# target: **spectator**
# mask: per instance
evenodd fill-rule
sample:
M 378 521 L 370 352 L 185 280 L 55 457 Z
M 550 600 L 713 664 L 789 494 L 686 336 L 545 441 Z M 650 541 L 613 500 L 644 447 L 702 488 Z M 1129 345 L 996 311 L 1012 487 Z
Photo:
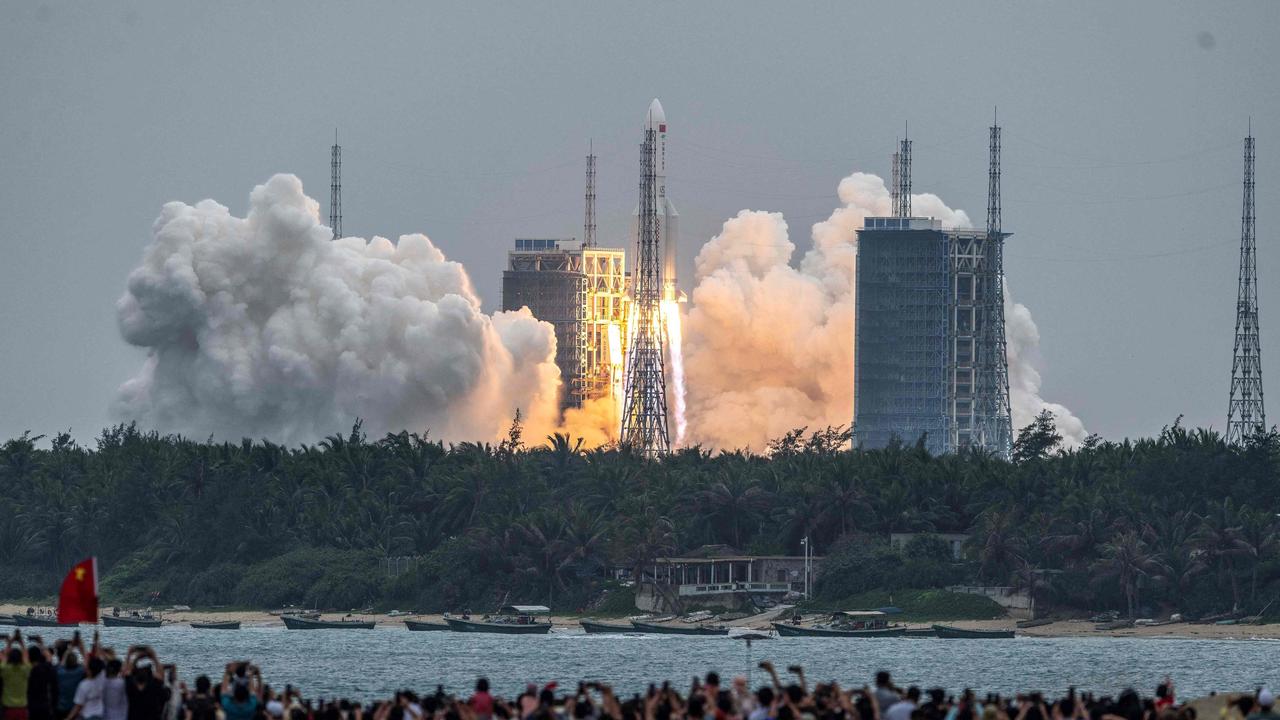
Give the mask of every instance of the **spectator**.
M 30 720 L 53 720 L 58 698 L 57 670 L 49 659 L 49 653 L 38 636 L 34 636 L 35 645 L 28 649 L 28 658 L 32 667 L 28 682 L 28 713 Z
M 884 720 L 913 720 L 912 715 L 917 708 L 921 694 L 919 688 L 915 686 L 911 686 L 907 691 L 906 696 L 888 707 L 883 714 Z
M 0 703 L 3 707 L 3 720 L 28 720 L 28 688 L 32 665 L 24 649 L 20 629 L 15 629 L 14 633 L 9 637 L 6 646 L 2 665 L 0 665 L 0 682 L 3 686 L 0 690 Z
M 128 720 L 129 710 L 129 702 L 125 678 L 123 674 L 124 663 L 118 658 L 112 657 L 106 661 L 105 676 L 103 682 L 103 703 L 104 709 L 103 720 Z
M 128 713 L 127 720 L 165 720 L 164 712 L 169 696 L 169 691 L 159 676 L 163 669 L 153 649 L 148 646 L 137 646 L 129 648 L 126 662 L 128 705 Z
M 1249 715 L 1245 720 L 1280 720 L 1280 714 L 1274 713 L 1274 696 L 1270 690 L 1264 688 L 1257 693 L 1256 704 L 1256 711 Z
M 218 704 L 212 693 L 212 684 L 210 678 L 204 674 L 196 678 L 195 692 L 184 704 L 183 716 L 185 720 L 217 720 Z
M 104 720 L 104 713 L 105 663 L 99 656 L 91 655 L 86 663 L 87 671 L 85 676 L 76 687 L 73 707 L 66 720 L 76 720 L 80 717 L 84 720 Z
M 262 702 L 263 691 L 260 673 L 257 667 L 247 663 L 229 663 L 226 667 L 221 686 L 221 705 L 226 720 L 253 720 Z

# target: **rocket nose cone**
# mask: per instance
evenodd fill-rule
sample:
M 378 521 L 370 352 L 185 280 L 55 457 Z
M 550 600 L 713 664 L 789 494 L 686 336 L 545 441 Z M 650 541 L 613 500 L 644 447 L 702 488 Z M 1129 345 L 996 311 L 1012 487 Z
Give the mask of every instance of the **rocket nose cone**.
M 666 124 L 665 114 L 662 105 L 656 97 L 651 103 L 646 114 L 646 128 L 652 128 L 657 126 Z

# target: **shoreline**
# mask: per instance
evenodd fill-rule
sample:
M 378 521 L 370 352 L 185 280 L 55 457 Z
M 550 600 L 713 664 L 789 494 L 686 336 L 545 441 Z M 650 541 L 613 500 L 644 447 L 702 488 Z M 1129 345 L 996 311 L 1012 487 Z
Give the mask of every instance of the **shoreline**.
M 1045 638 L 1101 638 L 1105 637 L 1171 639 L 1229 639 L 1248 640 L 1255 639 L 1280 640 L 1280 624 L 1254 625 L 1202 625 L 1182 623 L 1150 627 L 1139 626 L 1109 631 L 1096 630 L 1092 621 L 1082 620 L 1057 620 L 1049 624 L 1025 629 L 1017 628 L 1017 636 Z M 156 611 L 159 615 L 178 624 L 207 620 L 239 621 L 246 627 L 282 626 L 279 617 L 266 611 L 191 611 Z M 945 620 L 908 622 L 911 627 L 927 627 L 933 622 L 966 629 L 1006 629 L 1015 627 L 1013 617 L 987 620 Z M 375 621 L 377 627 L 402 627 L 406 618 L 441 622 L 442 614 L 405 615 L 395 616 L 354 614 L 360 618 Z M 763 630 L 769 629 L 773 613 L 769 612 L 727 623 L 732 626 Z M 580 615 L 552 615 L 551 621 L 555 629 L 577 629 L 579 619 L 592 618 L 590 614 Z M 24 614 L 29 606 L 15 603 L 0 603 L 0 614 Z M 342 613 L 322 613 L 325 618 L 341 617 Z

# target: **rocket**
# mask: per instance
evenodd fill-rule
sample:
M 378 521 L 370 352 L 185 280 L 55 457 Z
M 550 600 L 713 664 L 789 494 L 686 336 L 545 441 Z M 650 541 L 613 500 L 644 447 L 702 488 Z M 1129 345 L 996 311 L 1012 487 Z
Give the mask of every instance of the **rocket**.
M 666 192 L 666 145 L 668 126 L 663 107 L 656 97 L 651 103 L 646 114 L 645 129 L 655 131 L 656 138 L 655 159 L 656 201 L 658 217 L 660 246 L 663 253 L 662 300 L 684 300 L 678 288 L 676 267 L 679 236 L 679 216 Z

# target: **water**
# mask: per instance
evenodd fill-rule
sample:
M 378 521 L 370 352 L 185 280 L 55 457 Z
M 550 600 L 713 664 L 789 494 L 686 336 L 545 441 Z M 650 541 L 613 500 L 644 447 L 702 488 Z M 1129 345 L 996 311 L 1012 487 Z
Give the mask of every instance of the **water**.
M 1007 640 L 780 638 L 747 643 L 725 637 L 589 635 L 558 631 L 546 636 L 518 636 L 408 631 L 402 628 L 380 628 L 370 631 L 288 631 L 281 627 L 250 627 L 237 631 L 200 631 L 178 625 L 154 629 L 102 628 L 103 642 L 121 652 L 131 644 L 151 644 L 165 663 L 176 663 L 180 676 L 189 683 L 201 672 L 218 679 L 226 662 L 247 659 L 259 665 L 267 682 L 277 687 L 292 683 L 310 697 L 379 698 L 402 688 L 430 690 L 438 683 L 455 692 L 469 691 L 478 676 L 487 676 L 500 694 L 516 694 L 528 682 L 556 681 L 571 688 L 581 679 L 610 683 L 620 695 L 643 691 L 651 681 L 671 680 L 675 687 L 686 688 L 692 676 L 716 669 L 725 678 L 749 673 L 753 687 L 768 680 L 755 664 L 770 659 L 784 676 L 787 665 L 802 664 L 811 682 L 836 680 L 846 687 L 862 686 L 881 668 L 893 672 L 896 683 L 1006 693 L 1039 690 L 1049 693 L 1064 692 L 1068 686 L 1113 693 L 1132 686 L 1148 694 L 1166 674 L 1172 677 L 1182 698 L 1218 691 L 1280 686 L 1280 642 L 1273 640 L 1232 640 L 1124 638 L 1019 638 Z M 70 634 L 58 629 L 31 629 L 44 632 L 45 641 Z

